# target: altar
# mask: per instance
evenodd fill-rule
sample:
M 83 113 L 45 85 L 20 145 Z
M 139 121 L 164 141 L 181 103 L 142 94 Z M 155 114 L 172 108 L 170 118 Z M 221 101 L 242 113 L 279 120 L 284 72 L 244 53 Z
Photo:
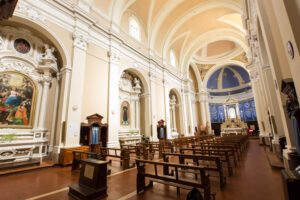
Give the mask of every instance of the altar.
M 241 119 L 237 118 L 238 119 L 228 119 L 223 123 L 221 125 L 221 135 L 228 134 L 247 134 L 248 127 L 247 123 L 243 122 Z
M 248 126 L 245 122 L 241 120 L 241 119 L 238 100 L 231 97 L 229 97 L 224 103 L 224 107 L 225 115 L 226 119 L 225 122 L 221 124 L 221 135 L 228 134 L 247 134 Z

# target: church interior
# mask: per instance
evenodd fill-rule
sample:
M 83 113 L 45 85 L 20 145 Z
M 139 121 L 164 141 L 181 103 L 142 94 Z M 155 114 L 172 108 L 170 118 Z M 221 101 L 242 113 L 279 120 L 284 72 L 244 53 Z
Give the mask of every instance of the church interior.
M 297 21 L 300 17 L 300 0 L 63 0 L 0 0 L 0 200 L 155 200 L 183 199 L 187 200 L 300 200 L 300 111 L 298 97 L 300 93 L 300 29 Z

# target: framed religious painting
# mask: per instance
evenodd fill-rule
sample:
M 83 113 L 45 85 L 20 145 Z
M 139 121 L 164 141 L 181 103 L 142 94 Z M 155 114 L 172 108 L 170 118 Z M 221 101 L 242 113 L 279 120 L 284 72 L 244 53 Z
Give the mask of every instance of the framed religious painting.
M 6 72 L 0 72 L 0 128 L 32 128 L 34 117 L 35 104 L 36 96 L 36 87 L 32 79 L 25 75 L 18 72 L 8 71 Z

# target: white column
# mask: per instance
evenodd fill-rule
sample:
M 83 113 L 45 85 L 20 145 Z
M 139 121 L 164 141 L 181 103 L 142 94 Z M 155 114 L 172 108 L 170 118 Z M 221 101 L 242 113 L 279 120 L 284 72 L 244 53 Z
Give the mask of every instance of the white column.
M 167 137 L 168 139 L 172 139 L 172 134 L 173 130 L 172 129 L 171 121 L 173 121 L 172 116 L 170 112 L 170 103 L 171 105 L 169 94 L 170 96 L 170 87 L 168 79 L 167 74 L 166 75 L 164 71 L 163 87 L 164 91 L 164 112 L 165 120 L 167 131 Z M 175 123 L 173 122 L 172 122 L 173 125 Z
M 56 119 L 57 119 L 58 106 L 59 102 L 58 103 L 59 99 L 60 87 L 59 80 L 59 76 L 61 75 L 57 74 L 55 93 L 54 104 L 54 109 L 52 119 L 51 130 L 50 141 L 49 148 L 49 152 L 51 152 L 53 151 L 53 147 L 55 142 L 54 139 L 55 141 L 55 135 L 56 133 L 55 128 L 57 123 Z
M 192 82 L 190 79 L 187 79 L 185 82 L 185 92 L 184 90 L 185 94 L 186 102 L 184 103 L 186 103 L 188 123 L 189 127 L 188 132 L 188 134 L 193 134 L 194 128 L 194 123 L 192 109 L 192 102 L 191 93 L 191 89 L 190 84 L 191 86 Z
M 39 82 L 38 85 L 38 90 L 37 90 L 38 92 L 36 108 L 35 115 L 34 128 L 37 129 L 38 127 L 39 116 L 41 103 L 42 103 L 42 95 L 43 91 L 42 82 Z
M 252 90 L 255 102 L 257 118 L 259 128 L 260 132 L 260 136 L 264 137 L 268 135 L 266 131 L 266 128 L 268 121 L 265 121 L 264 116 L 264 106 L 262 106 L 264 102 L 263 101 L 262 96 L 260 96 L 259 91 L 259 78 L 260 80 L 258 69 L 258 64 L 254 64 L 251 66 L 246 67 L 250 70 L 250 75 L 252 86 Z
M 207 99 L 206 104 L 206 115 L 207 113 L 206 117 L 207 121 L 206 127 L 207 125 L 208 134 L 211 134 L 211 119 L 209 107 L 209 103 Z
M 130 100 L 130 113 L 129 111 L 130 117 L 129 116 L 130 121 L 130 127 L 131 129 L 135 129 L 136 127 L 136 111 L 135 104 L 135 100 L 134 98 Z
M 135 112 L 136 124 L 136 129 L 140 130 L 140 111 L 138 110 L 140 110 L 139 106 L 140 108 L 139 100 L 137 96 L 137 99 L 135 101 L 135 110 L 136 114 Z
M 70 86 L 71 74 L 71 68 L 66 66 L 64 66 L 60 71 L 59 88 L 60 86 L 59 96 L 58 109 L 57 113 L 58 113 L 56 120 L 56 128 L 54 132 L 55 134 L 53 151 L 52 158 L 55 163 L 58 163 L 60 151 L 60 148 L 63 147 L 63 141 L 62 140 L 64 132 L 64 124 L 67 119 L 67 115 L 68 103 Z
M 120 118 L 120 107 L 115 105 L 119 105 L 119 81 L 121 73 L 120 60 L 120 51 L 119 51 L 121 43 L 117 39 L 113 38 L 111 38 L 110 51 L 108 52 L 109 62 L 109 91 L 108 112 L 108 122 L 109 126 L 108 143 L 108 147 L 115 147 L 119 145 L 119 138 Z M 131 112 L 135 112 L 132 109 Z M 133 122 L 130 123 L 134 123 L 134 120 Z
M 81 123 L 82 101 L 84 97 L 83 95 L 85 82 L 84 81 L 85 77 L 86 59 L 87 41 L 88 41 L 86 33 L 76 32 L 73 35 L 73 61 L 71 83 L 70 88 L 69 101 L 67 117 L 66 125 L 65 146 L 70 147 L 79 146 L 80 125 Z
M 206 107 L 207 97 L 207 93 L 205 92 L 201 92 L 199 97 L 201 113 L 201 124 L 202 126 L 206 126 L 207 122 L 207 112 Z
M 149 81 L 150 85 L 150 116 L 151 130 L 151 134 L 152 140 L 158 141 L 157 134 L 157 121 L 159 120 L 156 115 L 156 86 L 155 82 L 157 78 L 153 69 L 151 69 L 156 67 L 150 65 Z M 167 120 L 169 119 L 165 119 L 167 127 L 171 125 L 170 124 Z M 170 134 L 169 129 L 167 129 L 167 134 Z
M 189 124 L 188 121 L 189 123 L 188 118 L 188 109 L 186 101 L 187 101 L 186 98 L 185 90 L 183 88 L 182 95 L 182 103 L 181 107 L 182 105 L 183 116 L 180 118 L 183 119 L 183 126 L 184 134 L 186 137 L 189 133 L 188 128 Z
M 43 82 L 43 91 L 41 101 L 40 113 L 39 118 L 38 129 L 43 130 L 47 129 L 46 128 L 45 125 L 46 113 L 48 98 L 49 91 L 50 87 L 51 79 L 50 77 L 45 77 L 45 80 Z

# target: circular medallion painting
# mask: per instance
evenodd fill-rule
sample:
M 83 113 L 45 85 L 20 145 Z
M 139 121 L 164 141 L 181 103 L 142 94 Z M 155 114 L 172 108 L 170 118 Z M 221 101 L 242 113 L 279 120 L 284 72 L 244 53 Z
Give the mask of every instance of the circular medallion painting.
M 29 52 L 31 47 L 29 43 L 29 42 L 24 39 L 18 38 L 20 39 L 16 39 L 14 42 L 14 47 L 16 50 L 17 51 L 20 53 L 25 54 Z

